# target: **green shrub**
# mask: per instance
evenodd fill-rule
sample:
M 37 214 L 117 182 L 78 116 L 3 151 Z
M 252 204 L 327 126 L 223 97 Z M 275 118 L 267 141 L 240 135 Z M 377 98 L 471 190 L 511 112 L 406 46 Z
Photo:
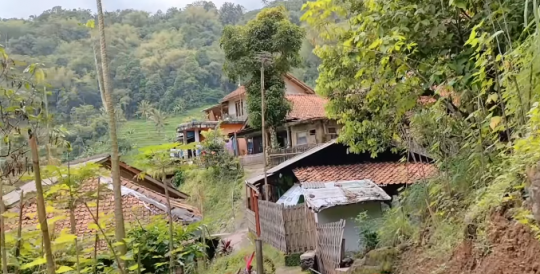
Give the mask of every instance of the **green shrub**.
M 285 255 L 285 259 L 284 257 L 285 262 L 285 266 L 300 266 L 300 253 L 296 253 L 296 254 Z
M 379 242 L 379 237 L 377 231 L 380 226 L 380 219 L 375 219 L 368 216 L 367 212 L 361 212 L 356 219 L 357 227 L 359 231 L 360 235 L 360 247 L 363 252 L 368 252 L 374 249 L 378 246 Z
M 168 223 L 163 217 L 159 217 L 147 225 L 141 226 L 135 226 L 128 231 L 128 246 L 130 250 L 126 256 L 133 258 L 133 261 L 140 265 L 139 268 L 144 269 L 141 273 L 152 273 L 156 274 L 163 273 L 169 273 L 168 265 L 170 254 L 175 257 L 176 265 L 184 265 L 186 274 L 196 269 L 196 260 L 205 258 L 204 250 L 205 245 L 195 240 L 196 226 L 182 226 L 178 225 L 174 227 L 173 235 L 174 239 L 174 250 L 170 253 L 169 244 Z

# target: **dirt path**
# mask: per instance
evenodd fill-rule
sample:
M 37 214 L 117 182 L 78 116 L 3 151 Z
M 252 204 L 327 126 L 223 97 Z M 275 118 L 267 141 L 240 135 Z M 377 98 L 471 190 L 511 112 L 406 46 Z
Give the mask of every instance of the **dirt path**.
M 306 272 L 302 272 L 300 267 L 280 267 L 276 269 L 276 274 L 302 274 Z
M 248 237 L 248 230 L 246 229 L 242 229 L 244 230 L 240 230 L 233 233 L 223 234 L 216 234 L 211 236 L 218 237 L 219 237 L 225 240 L 230 240 L 234 251 L 240 250 L 241 249 L 247 246 L 251 245 L 250 241 Z

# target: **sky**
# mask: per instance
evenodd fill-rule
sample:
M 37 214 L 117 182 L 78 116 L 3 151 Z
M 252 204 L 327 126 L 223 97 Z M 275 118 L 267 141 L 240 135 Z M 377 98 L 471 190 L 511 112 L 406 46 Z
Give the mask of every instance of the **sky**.
M 31 15 L 39 15 L 44 11 L 50 9 L 55 6 L 61 6 L 66 9 L 74 9 L 79 8 L 96 10 L 96 0 L 0 0 L 0 18 L 27 18 Z M 155 12 L 158 10 L 166 11 L 169 7 L 177 7 L 182 8 L 187 4 L 194 2 L 196 0 L 102 0 L 104 9 L 109 11 L 113 11 L 119 9 L 132 9 L 143 10 L 151 12 Z M 219 7 L 225 2 L 234 2 L 242 5 L 248 10 L 250 10 L 262 7 L 263 5 L 261 0 L 211 0 Z

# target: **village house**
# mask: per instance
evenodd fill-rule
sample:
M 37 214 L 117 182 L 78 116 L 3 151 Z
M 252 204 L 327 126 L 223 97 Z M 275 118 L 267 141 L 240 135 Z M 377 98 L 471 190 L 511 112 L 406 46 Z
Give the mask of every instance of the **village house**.
M 306 149 L 326 142 L 336 137 L 339 131 L 336 121 L 329 120 L 326 116 L 324 108 L 327 100 L 315 94 L 314 90 L 288 72 L 283 76 L 285 84 L 285 97 L 291 104 L 292 109 L 287 115 L 283 124 L 277 128 L 277 138 L 280 148 L 302 148 Z M 248 115 L 247 110 L 247 93 L 244 85 L 222 98 L 218 104 L 204 110 L 207 120 L 202 122 L 194 121 L 179 125 L 177 129 L 178 140 L 184 143 L 199 142 L 205 139 L 200 133 L 212 129 L 219 124 L 222 131 L 230 137 L 235 155 L 253 155 L 262 153 L 262 134 L 260 129 L 250 128 L 247 122 Z
M 340 220 L 345 220 L 343 235 L 345 245 L 343 249 L 351 252 L 360 250 L 361 244 L 356 219 L 361 212 L 365 212 L 371 217 L 376 217 L 381 215 L 385 207 L 391 206 L 390 202 L 398 193 L 400 189 L 421 181 L 435 175 L 436 169 L 429 158 L 418 154 L 410 155 L 409 161 L 402 161 L 403 155 L 390 152 L 380 153 L 375 159 L 368 153 L 353 154 L 349 152 L 348 147 L 333 140 L 320 146 L 313 148 L 286 161 L 272 168 L 267 171 L 268 191 L 268 201 L 260 202 L 266 199 L 266 189 L 264 185 L 264 175 L 259 175 L 246 180 L 246 188 L 248 199 L 246 204 L 248 217 L 252 218 L 250 222 L 250 230 L 257 232 L 266 229 L 257 225 L 256 219 L 260 217 L 261 206 L 268 206 L 268 202 L 285 206 L 282 210 L 287 211 L 286 207 L 292 207 L 304 204 L 311 211 L 317 225 L 334 223 Z M 288 228 L 288 223 L 283 225 Z
M 148 222 L 152 216 L 167 215 L 165 190 L 162 182 L 148 175 L 139 176 L 142 171 L 123 162 L 120 162 L 121 187 L 124 217 L 126 224 L 135 224 L 139 222 Z M 32 196 L 32 192 L 35 192 L 35 182 L 31 181 L 3 196 L 3 200 L 10 211 L 20 212 L 20 200 L 23 191 L 26 199 L 22 204 L 22 224 L 25 229 L 36 229 L 38 222 L 36 211 L 38 206 Z M 171 202 L 171 212 L 175 221 L 182 224 L 188 224 L 202 220 L 202 216 L 197 208 L 190 205 L 185 202 L 189 195 L 180 191 L 168 184 L 169 195 Z M 112 177 L 102 175 L 88 180 L 79 190 L 84 193 L 97 190 L 98 183 L 104 187 L 100 187 L 99 212 L 105 216 L 112 216 L 114 211 L 114 196 L 112 192 Z M 90 232 L 89 224 L 95 222 L 83 203 L 78 203 L 75 209 L 77 235 L 84 235 Z M 70 162 L 71 167 L 75 168 L 90 163 L 95 163 L 106 169 L 110 169 L 110 155 L 99 155 L 76 161 Z M 55 232 L 66 228 L 70 228 L 69 217 L 57 221 L 53 224 Z M 69 216 L 68 207 L 55 208 L 56 213 L 49 213 L 50 216 Z M 56 178 L 43 179 L 44 186 L 50 186 L 56 183 Z M 96 207 L 91 207 L 94 212 Z

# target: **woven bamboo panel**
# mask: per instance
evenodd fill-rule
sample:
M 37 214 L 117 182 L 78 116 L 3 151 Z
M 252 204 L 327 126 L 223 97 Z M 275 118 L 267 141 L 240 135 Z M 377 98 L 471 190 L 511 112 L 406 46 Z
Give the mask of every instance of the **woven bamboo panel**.
M 258 201 L 260 221 L 261 231 L 261 239 L 265 242 L 271 245 L 275 248 L 283 252 L 287 252 L 286 243 L 285 232 L 284 217 L 283 219 L 284 206 L 279 204 L 274 203 L 265 201 Z
M 253 233 L 256 234 L 256 227 L 255 212 L 254 212 L 249 209 L 247 209 L 245 210 L 246 214 L 245 214 L 248 226 L 248 230 Z
M 284 220 L 286 237 L 287 254 L 300 253 L 316 249 L 316 227 L 314 215 L 304 204 L 286 208 L 285 207 L 283 216 Z
M 343 236 L 345 225 L 345 219 L 337 222 L 319 225 L 317 223 L 317 257 L 319 265 L 319 270 L 324 274 L 334 274 L 337 267 L 338 269 L 342 258 L 342 252 Z

